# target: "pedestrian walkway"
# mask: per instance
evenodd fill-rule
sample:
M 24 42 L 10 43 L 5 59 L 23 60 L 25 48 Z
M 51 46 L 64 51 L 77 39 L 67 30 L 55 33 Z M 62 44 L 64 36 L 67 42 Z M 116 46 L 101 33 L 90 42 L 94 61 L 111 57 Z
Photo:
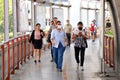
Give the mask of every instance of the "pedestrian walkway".
M 99 71 L 100 73 L 100 69 L 99 54 L 99 42 L 98 38 L 95 42 L 93 42 L 90 40 L 88 40 L 89 48 L 88 47 L 86 51 L 85 62 L 84 68 L 85 70 L 83 71 L 79 70 L 78 72 L 77 68 L 76 63 L 74 56 L 74 50 L 73 43 L 70 48 L 68 47 L 67 46 L 64 56 L 65 54 L 64 59 L 63 68 L 63 72 L 58 72 L 56 69 L 56 68 L 55 64 L 50 62 L 51 59 L 50 50 L 46 50 L 48 51 L 42 53 L 41 63 L 35 64 L 33 59 L 32 57 L 30 61 L 27 61 L 26 65 L 25 63 L 23 68 L 22 66 L 20 69 L 21 70 L 17 70 L 14 75 L 11 76 L 11 80 L 104 80 L 106 79 L 102 79 L 96 75 Z

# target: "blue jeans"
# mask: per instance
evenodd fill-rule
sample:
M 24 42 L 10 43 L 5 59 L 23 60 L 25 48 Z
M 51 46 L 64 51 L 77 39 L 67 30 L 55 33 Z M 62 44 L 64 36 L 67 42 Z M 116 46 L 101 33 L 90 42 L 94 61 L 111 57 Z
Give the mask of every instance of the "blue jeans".
M 65 46 L 64 48 L 61 42 L 60 41 L 58 48 L 54 47 L 53 48 L 53 57 L 55 62 L 58 69 L 62 69 L 63 57 L 65 49 Z

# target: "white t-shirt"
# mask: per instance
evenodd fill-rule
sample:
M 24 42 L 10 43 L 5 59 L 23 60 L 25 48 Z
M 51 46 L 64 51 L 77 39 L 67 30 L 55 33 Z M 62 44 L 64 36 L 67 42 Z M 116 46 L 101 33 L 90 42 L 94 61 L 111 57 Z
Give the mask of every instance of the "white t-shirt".
M 85 35 L 85 31 L 83 29 L 80 31 L 78 28 L 76 28 L 73 30 L 73 34 L 78 35 L 79 31 L 80 33 L 81 31 L 84 36 Z
M 74 42 L 74 46 L 82 48 L 80 47 L 86 47 L 87 46 L 82 36 L 80 38 L 80 36 L 76 38 Z M 80 31 L 81 32 L 82 32 L 83 35 L 85 35 L 85 33 L 84 29 L 80 30 L 77 28 L 73 31 L 74 36 L 75 35 L 78 35 Z

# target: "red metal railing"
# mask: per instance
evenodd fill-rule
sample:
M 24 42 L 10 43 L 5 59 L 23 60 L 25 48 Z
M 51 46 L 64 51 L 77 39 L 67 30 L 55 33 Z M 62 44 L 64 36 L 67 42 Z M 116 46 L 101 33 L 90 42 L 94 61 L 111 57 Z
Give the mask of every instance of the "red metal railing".
M 19 68 L 20 63 L 22 66 L 24 62 L 25 63 L 27 59 L 29 60 L 31 55 L 33 55 L 33 49 L 32 44 L 29 44 L 29 37 L 31 36 L 27 35 L 23 35 L 16 38 L 12 39 L 9 39 L 11 40 L 5 42 L 0 45 L 0 80 L 10 80 L 10 74 L 14 74 L 16 69 L 20 69 Z
M 114 69 L 115 69 L 114 54 L 115 56 L 114 49 L 114 37 L 106 35 L 105 36 L 105 58 L 104 56 L 106 63 L 107 65 L 108 63 L 109 67 L 110 67 Z

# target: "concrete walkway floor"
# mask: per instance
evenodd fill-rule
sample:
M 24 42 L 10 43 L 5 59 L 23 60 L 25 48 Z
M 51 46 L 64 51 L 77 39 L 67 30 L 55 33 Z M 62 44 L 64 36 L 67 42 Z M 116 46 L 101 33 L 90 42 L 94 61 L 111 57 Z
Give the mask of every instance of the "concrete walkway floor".
M 32 57 L 30 61 L 29 61 L 20 68 L 20 70 L 17 70 L 14 75 L 11 75 L 11 80 L 118 80 L 116 79 L 105 79 L 101 78 L 96 75 L 99 71 L 100 73 L 100 69 L 99 52 L 99 41 L 98 39 L 94 42 L 93 42 L 90 40 L 88 40 L 88 44 L 89 48 L 88 47 L 86 51 L 85 60 L 84 71 L 78 70 L 77 69 L 76 62 L 74 56 L 74 47 L 72 43 L 71 47 L 67 47 L 64 55 L 63 70 L 63 72 L 58 72 L 56 69 L 56 68 L 55 64 L 50 62 L 51 58 L 50 50 L 44 51 L 46 52 L 42 51 L 41 63 L 35 64 L 34 65 L 34 61 Z

